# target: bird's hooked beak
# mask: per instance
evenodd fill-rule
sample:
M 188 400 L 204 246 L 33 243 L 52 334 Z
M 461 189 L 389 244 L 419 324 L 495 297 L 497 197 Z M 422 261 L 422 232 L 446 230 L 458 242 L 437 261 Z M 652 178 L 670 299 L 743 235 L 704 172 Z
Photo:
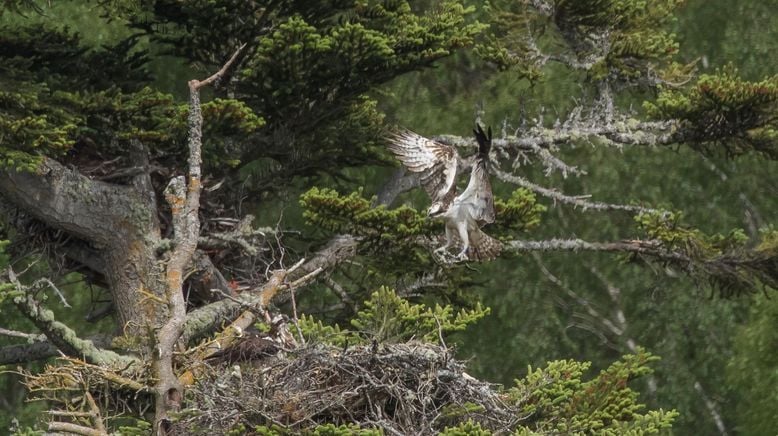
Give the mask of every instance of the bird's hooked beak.
M 441 209 L 441 205 L 438 203 L 434 203 L 429 207 L 427 215 L 432 218 L 440 216 L 443 212 Z

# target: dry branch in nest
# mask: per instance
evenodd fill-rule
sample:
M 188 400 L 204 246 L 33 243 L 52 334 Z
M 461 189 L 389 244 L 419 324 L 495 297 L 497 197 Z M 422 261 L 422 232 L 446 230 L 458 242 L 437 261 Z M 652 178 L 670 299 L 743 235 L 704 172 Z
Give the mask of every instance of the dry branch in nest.
M 356 346 L 345 349 L 321 344 L 286 352 L 232 366 L 223 365 L 211 368 L 189 391 L 190 407 L 184 410 L 172 430 L 177 434 L 222 434 L 240 424 L 250 428 L 259 425 L 284 427 L 296 433 L 325 423 L 345 424 L 355 423 L 364 428 L 380 428 L 387 434 L 435 434 L 446 427 L 469 419 L 480 423 L 482 427 L 498 431 L 507 431 L 519 424 L 518 406 L 494 390 L 492 385 L 476 380 L 465 373 L 463 364 L 451 358 L 448 349 L 437 345 L 418 343 Z

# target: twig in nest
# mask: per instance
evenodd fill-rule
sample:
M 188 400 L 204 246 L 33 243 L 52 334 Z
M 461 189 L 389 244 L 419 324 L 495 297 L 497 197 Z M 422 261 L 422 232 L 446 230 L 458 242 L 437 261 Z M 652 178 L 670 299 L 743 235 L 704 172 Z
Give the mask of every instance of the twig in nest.
M 462 364 L 449 356 L 445 347 L 420 343 L 384 344 L 377 350 L 369 345 L 355 346 L 346 349 L 321 344 L 298 349 L 288 353 L 262 357 L 242 367 L 241 374 L 214 368 L 189 389 L 193 396 L 193 413 L 177 423 L 176 431 L 185 434 L 193 428 L 208 428 L 217 433 L 228 430 L 225 426 L 236 418 L 247 426 L 280 424 L 292 432 L 301 432 L 329 422 L 352 422 L 366 428 L 377 427 L 388 433 L 433 435 L 451 425 L 471 419 L 494 432 L 510 432 L 523 418 L 519 416 L 520 405 L 506 402 L 491 386 L 466 375 Z

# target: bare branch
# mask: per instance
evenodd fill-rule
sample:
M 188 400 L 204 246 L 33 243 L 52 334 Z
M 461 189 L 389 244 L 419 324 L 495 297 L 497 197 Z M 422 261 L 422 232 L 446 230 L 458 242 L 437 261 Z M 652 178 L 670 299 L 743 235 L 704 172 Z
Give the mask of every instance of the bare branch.
M 587 119 L 580 119 L 572 117 L 560 126 L 553 128 L 548 128 L 541 126 L 535 126 L 528 129 L 519 136 L 508 136 L 504 138 L 494 138 L 493 143 L 493 149 L 498 150 L 503 149 L 535 153 L 538 147 L 542 149 L 549 149 L 555 146 L 569 145 L 581 141 L 599 142 L 608 145 L 621 147 L 625 145 L 644 146 L 670 145 L 677 143 L 683 139 L 674 128 L 676 124 L 672 121 L 643 122 L 624 117 L 614 120 L 611 124 L 606 124 Z M 466 148 L 476 148 L 475 140 L 452 135 L 435 136 L 436 140 L 449 145 Z
M 684 254 L 667 250 L 662 247 L 660 242 L 651 240 L 634 240 L 615 242 L 590 242 L 579 239 L 552 239 L 543 241 L 533 241 L 515 240 L 504 243 L 505 251 L 521 252 L 544 251 L 590 251 L 630 253 L 644 255 L 662 260 L 674 261 L 688 264 L 693 261 Z
M 38 219 L 55 227 L 85 240 L 107 245 L 116 239 L 117 233 L 135 221 L 125 219 L 145 208 L 139 206 L 144 204 L 134 187 L 117 185 L 92 180 L 73 169 L 68 168 L 50 158 L 43 158 L 36 172 L 6 170 L 0 171 L 0 193 L 4 199 Z
M 303 264 L 303 258 L 293 266 L 286 270 L 277 270 L 272 273 L 271 277 L 260 289 L 249 291 L 244 291 L 240 299 L 229 299 L 232 303 L 237 304 L 243 308 L 248 305 L 248 309 L 245 310 L 212 340 L 199 350 L 194 358 L 195 366 L 186 371 L 180 378 L 181 384 L 190 385 L 195 381 L 199 364 L 216 353 L 230 346 L 248 328 L 254 323 L 257 311 L 264 311 L 278 293 L 285 290 L 292 292 L 298 287 L 311 280 L 323 270 L 320 268 L 308 273 L 291 283 L 285 283 L 286 278 Z M 252 298 L 244 298 L 249 296 Z
M 203 248 L 230 248 L 234 246 L 238 247 L 251 257 L 260 254 L 261 243 L 270 235 L 275 235 L 278 231 L 269 227 L 253 228 L 252 223 L 254 219 L 254 215 L 246 215 L 238 222 L 234 226 L 232 230 L 225 232 L 213 232 L 205 236 L 200 236 L 198 240 L 198 247 Z
M 63 294 L 53 282 L 47 278 L 42 278 L 37 280 L 32 286 L 34 288 L 39 288 L 43 285 L 47 285 L 57 294 L 64 308 L 72 308 L 67 302 Z
M 39 334 L 28 333 L 11 330 L 3 328 L 0 328 L 0 335 L 25 339 L 36 342 L 39 342 L 45 340 L 45 335 Z
M 171 180 L 165 192 L 166 199 L 170 206 L 173 225 L 175 246 L 167 263 L 166 276 L 166 294 L 169 313 L 169 317 L 157 334 L 157 355 L 152 364 L 157 381 L 156 387 L 155 428 L 157 434 L 163 435 L 167 433 L 168 413 L 179 409 L 183 398 L 183 387 L 173 369 L 173 348 L 183 332 L 186 319 L 186 304 L 182 293 L 183 270 L 191 261 L 197 246 L 200 227 L 198 212 L 200 208 L 202 148 L 202 126 L 203 120 L 200 102 L 199 89 L 212 83 L 223 76 L 232 65 L 246 45 L 244 43 L 219 71 L 203 81 L 190 80 L 188 84 L 190 92 L 188 125 L 188 181 L 182 175 Z
M 148 386 L 137 381 L 124 376 L 117 372 L 105 367 L 92 364 L 76 358 L 65 357 L 64 359 L 73 365 L 87 369 L 94 372 L 94 373 L 107 382 L 121 389 L 124 389 L 138 393 L 139 392 L 149 392 L 150 390 Z
M 95 429 L 102 434 L 108 435 L 103 422 L 99 407 L 97 405 L 91 393 L 87 391 L 85 395 L 89 409 L 90 416 L 95 425 Z
M 540 186 L 529 181 L 519 176 L 507 173 L 496 168 L 492 168 L 492 172 L 501 180 L 510 183 L 529 189 L 538 194 L 560 203 L 573 205 L 575 207 L 580 207 L 583 211 L 592 210 L 602 211 L 619 210 L 637 213 L 648 213 L 658 211 L 655 209 L 629 205 L 613 204 L 586 200 L 589 196 L 570 196 L 563 194 L 558 191 Z
M 709 413 L 713 419 L 716 426 L 719 432 L 723 436 L 727 436 L 728 432 L 725 425 L 716 403 L 709 397 L 698 380 L 695 380 L 694 384 L 694 388 L 698 393 L 703 401 Z
M 416 297 L 422 295 L 422 290 L 426 288 L 428 289 L 433 287 L 446 288 L 448 284 L 444 283 L 435 271 L 431 273 L 426 273 L 411 283 L 403 286 L 399 286 L 396 291 L 397 295 L 401 296 L 405 298 Z
M 58 347 L 47 341 L 45 342 L 39 342 L 31 344 L 19 344 L 0 347 L 0 365 L 9 364 L 15 364 L 46 359 L 58 355 Z
M 58 348 L 47 339 L 44 334 L 37 335 L 42 339 L 32 343 L 18 344 L 0 347 L 0 365 L 30 362 L 47 359 L 53 357 L 62 355 Z M 96 335 L 85 338 L 84 340 L 90 341 L 99 349 L 105 349 L 111 347 L 111 338 L 106 335 Z
M 577 176 L 586 175 L 587 172 L 579 169 L 575 166 L 570 166 L 555 156 L 547 149 L 533 144 L 529 144 L 534 153 L 540 157 L 546 169 L 544 175 L 549 176 L 553 170 L 558 170 L 562 175 L 565 179 L 569 173 Z
M 56 433 L 73 434 L 87 436 L 102 436 L 107 435 L 107 433 L 88 427 L 72 423 L 54 421 L 49 423 L 48 427 L 48 431 Z
M 221 69 L 206 79 L 202 81 L 198 81 L 196 80 L 190 81 L 190 86 L 197 90 L 214 82 L 221 79 L 227 72 L 232 66 L 238 58 L 243 49 L 248 45 L 244 42 L 234 53 L 228 61 L 223 65 Z
M 264 310 L 267 305 L 280 289 L 287 274 L 287 270 L 278 270 L 273 272 L 272 276 L 264 286 L 257 293 L 257 298 L 252 302 L 250 310 L 245 310 L 212 340 L 199 349 L 194 358 L 194 366 L 189 369 L 182 374 L 179 379 L 183 385 L 189 385 L 193 384 L 202 363 L 211 356 L 229 346 L 238 338 L 242 336 L 243 332 L 254 323 L 255 317 L 255 309 Z
M 349 307 L 352 311 L 356 312 L 356 304 L 343 287 L 343 286 L 331 278 L 331 276 L 324 277 L 324 282 L 328 288 L 334 292 L 340 299 L 343 303 Z

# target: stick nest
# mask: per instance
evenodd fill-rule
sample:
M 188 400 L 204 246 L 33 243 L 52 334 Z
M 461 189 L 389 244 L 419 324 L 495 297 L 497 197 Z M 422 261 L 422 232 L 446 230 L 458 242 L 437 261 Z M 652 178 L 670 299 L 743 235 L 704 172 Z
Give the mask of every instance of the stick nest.
M 363 428 L 380 428 L 387 434 L 435 434 L 447 427 L 469 420 L 479 422 L 483 428 L 505 432 L 518 424 L 517 405 L 495 390 L 493 385 L 478 381 L 466 374 L 462 363 L 452 359 L 447 348 L 431 344 L 407 343 L 357 346 L 344 349 L 326 345 L 310 346 L 231 366 L 228 362 L 215 366 L 189 391 L 191 408 L 184 410 L 175 425 L 176 434 L 222 434 L 242 424 L 247 431 L 259 425 L 276 426 L 296 432 L 312 429 L 321 424 L 357 424 Z

